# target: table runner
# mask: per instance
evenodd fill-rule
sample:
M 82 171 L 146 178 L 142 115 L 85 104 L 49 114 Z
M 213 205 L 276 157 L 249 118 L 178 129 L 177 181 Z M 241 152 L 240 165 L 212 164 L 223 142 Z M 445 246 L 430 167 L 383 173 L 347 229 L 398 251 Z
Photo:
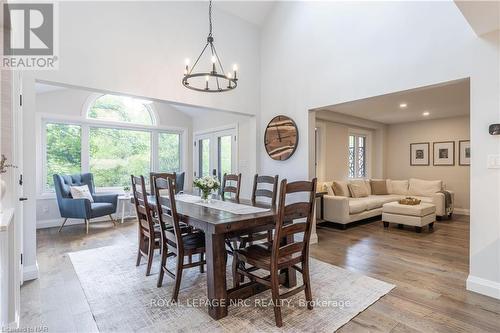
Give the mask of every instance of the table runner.
M 186 194 L 180 194 L 176 196 L 176 200 L 195 204 L 209 208 L 211 208 L 229 212 L 235 214 L 241 215 L 245 214 L 249 214 L 265 212 L 269 211 L 270 209 L 263 208 L 252 206 L 240 204 L 219 200 L 211 200 L 211 202 L 207 203 L 202 202 L 201 198 L 197 196 Z

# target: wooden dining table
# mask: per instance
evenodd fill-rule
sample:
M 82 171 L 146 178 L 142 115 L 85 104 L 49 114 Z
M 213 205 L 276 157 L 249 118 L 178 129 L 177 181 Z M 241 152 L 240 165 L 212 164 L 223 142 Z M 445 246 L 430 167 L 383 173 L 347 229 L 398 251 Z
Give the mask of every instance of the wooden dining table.
M 274 228 L 277 208 L 268 204 L 241 199 L 237 201 L 233 199 L 223 199 L 225 201 L 263 208 L 268 208 L 268 211 L 248 214 L 237 214 L 185 201 L 176 200 L 177 211 L 181 221 L 186 223 L 204 232 L 205 236 L 207 284 L 208 311 L 210 316 L 216 320 L 227 316 L 229 301 L 248 298 L 269 288 L 254 282 L 243 283 L 239 287 L 227 289 L 226 271 L 227 259 L 226 239 L 236 235 L 269 230 Z M 288 288 L 296 286 L 296 272 L 292 269 L 284 269 L 280 274 L 280 281 Z M 148 201 L 152 206 L 157 205 L 154 196 L 149 196 Z M 281 240 L 282 245 L 294 240 L 289 237 Z

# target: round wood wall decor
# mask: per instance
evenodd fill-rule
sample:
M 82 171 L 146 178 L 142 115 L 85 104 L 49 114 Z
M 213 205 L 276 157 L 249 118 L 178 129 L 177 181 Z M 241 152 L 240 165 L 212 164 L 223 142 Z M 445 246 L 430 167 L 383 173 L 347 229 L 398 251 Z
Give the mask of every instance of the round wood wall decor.
M 298 144 L 298 129 L 295 122 L 290 118 L 284 115 L 280 115 L 273 118 L 269 123 L 265 131 L 264 140 L 266 151 L 271 158 L 275 160 L 286 160 L 292 156 L 296 149 Z

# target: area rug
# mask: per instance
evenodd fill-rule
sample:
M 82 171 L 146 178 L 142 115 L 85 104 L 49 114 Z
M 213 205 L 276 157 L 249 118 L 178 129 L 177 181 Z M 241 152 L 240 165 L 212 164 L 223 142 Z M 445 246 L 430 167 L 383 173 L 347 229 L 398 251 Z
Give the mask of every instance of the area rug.
M 174 282 L 170 277 L 165 276 L 162 288 L 156 287 L 159 258 L 155 258 L 151 276 L 145 277 L 145 264 L 135 267 L 136 251 L 133 247 L 111 246 L 69 253 L 72 262 L 88 301 L 97 325 L 101 332 L 181 332 L 204 331 L 231 332 L 334 332 L 395 287 L 390 284 L 313 259 L 309 262 L 314 305 L 313 311 L 307 309 L 303 292 L 297 294 L 282 305 L 283 328 L 279 329 L 275 326 L 271 295 L 269 290 L 230 307 L 228 316 L 218 321 L 212 319 L 207 313 L 206 282 L 206 274 L 200 274 L 198 268 L 184 270 L 178 303 L 172 304 L 170 300 Z M 228 264 L 228 286 L 232 286 L 230 268 Z M 298 284 L 302 283 L 299 273 L 298 275 Z M 173 266 L 175 260 L 169 260 Z

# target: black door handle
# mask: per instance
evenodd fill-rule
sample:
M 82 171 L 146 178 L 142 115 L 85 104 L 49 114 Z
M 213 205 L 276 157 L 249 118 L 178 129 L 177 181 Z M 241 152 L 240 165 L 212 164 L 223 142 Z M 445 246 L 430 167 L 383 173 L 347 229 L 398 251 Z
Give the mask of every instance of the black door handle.
M 21 197 L 20 199 L 19 197 L 19 201 L 25 201 L 29 199 L 25 197 Z

